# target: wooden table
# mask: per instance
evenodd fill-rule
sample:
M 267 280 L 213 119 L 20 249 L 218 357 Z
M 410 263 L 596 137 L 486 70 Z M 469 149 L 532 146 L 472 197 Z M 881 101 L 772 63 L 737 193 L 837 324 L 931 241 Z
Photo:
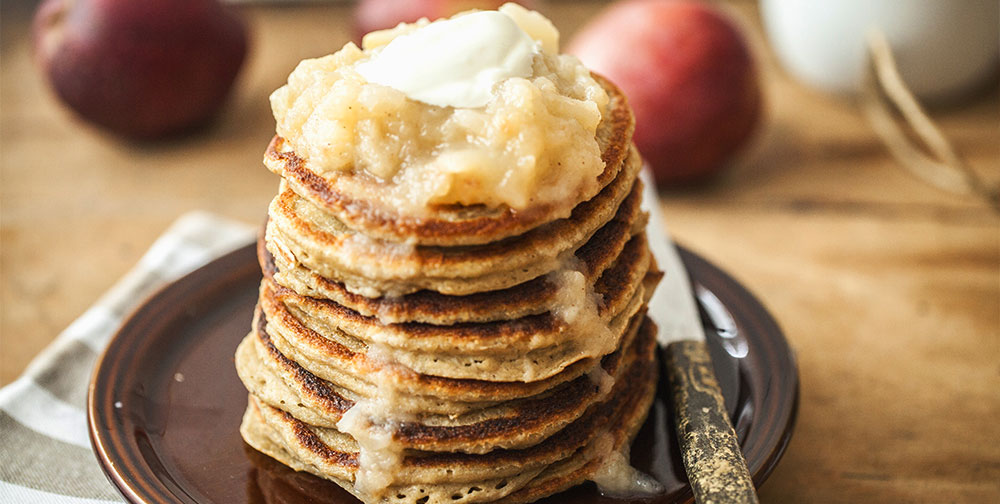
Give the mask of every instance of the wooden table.
M 701 188 L 663 193 L 664 208 L 678 240 L 725 268 L 754 291 L 773 312 L 799 355 L 801 403 L 795 434 L 784 460 L 761 490 L 763 502 L 1000 502 L 1000 217 L 982 204 L 945 194 L 918 182 L 895 165 L 854 105 L 799 87 L 777 69 L 761 37 L 754 3 L 736 4 L 760 50 L 767 96 L 768 123 L 750 151 L 719 179 Z M 260 222 L 278 181 L 261 166 L 261 154 L 274 129 L 266 96 L 281 84 L 299 59 L 336 51 L 348 38 L 349 9 L 335 6 L 245 7 L 254 30 L 252 54 L 227 111 L 212 127 L 192 137 L 157 145 L 128 145 L 79 123 L 55 102 L 29 57 L 28 21 L 32 6 L 6 0 L 2 5 L 0 167 L 2 297 L 0 303 L 0 384 L 13 380 L 32 357 L 130 267 L 167 225 L 186 210 L 203 209 L 254 223 Z M 935 113 L 943 128 L 971 163 L 995 182 L 1000 181 L 1000 107 L 996 92 L 965 106 Z M 600 4 L 550 2 L 548 10 L 567 38 Z

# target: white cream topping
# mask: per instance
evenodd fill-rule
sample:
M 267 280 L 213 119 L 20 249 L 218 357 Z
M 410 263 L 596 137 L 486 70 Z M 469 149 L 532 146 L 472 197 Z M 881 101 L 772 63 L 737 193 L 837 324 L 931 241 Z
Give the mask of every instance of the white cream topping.
M 534 40 L 506 13 L 495 11 L 481 11 L 431 23 L 394 39 L 369 59 L 357 65 L 356 71 L 369 82 L 384 85 L 402 92 L 411 99 L 442 107 L 473 108 L 483 107 L 489 102 L 496 84 L 511 77 L 531 77 L 533 56 L 541 50 L 540 44 Z

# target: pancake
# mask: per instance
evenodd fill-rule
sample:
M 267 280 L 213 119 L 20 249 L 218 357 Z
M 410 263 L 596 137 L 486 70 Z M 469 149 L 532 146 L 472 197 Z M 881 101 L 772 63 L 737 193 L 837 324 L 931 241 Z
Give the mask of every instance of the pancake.
M 282 349 L 275 346 L 275 342 L 293 355 L 310 354 L 314 356 L 293 362 L 317 377 L 352 391 L 363 398 L 374 396 L 375 378 L 369 374 L 386 368 L 382 359 L 370 357 L 367 352 L 354 351 L 303 326 L 285 310 L 270 315 L 270 324 L 259 309 L 255 330 L 264 333 L 272 346 L 280 353 Z M 581 375 L 594 366 L 596 357 L 575 362 L 559 373 L 546 379 L 532 382 L 509 381 L 503 382 L 478 379 L 458 379 L 419 374 L 399 366 L 388 366 L 389 371 L 398 371 L 392 381 L 397 394 L 433 397 L 424 407 L 430 413 L 455 413 L 461 403 L 490 404 L 534 395 Z M 265 298 L 261 303 L 269 303 Z
M 541 276 L 509 288 L 460 296 L 442 294 L 431 290 L 421 290 L 407 295 L 372 298 L 351 292 L 344 284 L 323 277 L 297 264 L 283 264 L 280 272 L 263 239 L 258 244 L 258 257 L 265 274 L 276 278 L 279 283 L 306 297 L 331 300 L 364 316 L 373 317 L 383 323 L 421 322 L 438 325 L 447 325 L 466 322 L 485 322 L 514 319 L 549 311 L 557 299 L 558 285 L 552 279 Z M 646 228 L 646 213 L 640 213 L 635 220 L 630 220 L 633 204 L 637 205 L 630 194 L 620 209 L 617 216 L 592 235 L 589 241 L 575 251 L 576 264 L 585 274 L 589 283 L 601 277 L 609 280 L 621 274 L 603 275 L 606 270 L 618 261 L 619 254 L 627 253 L 623 249 L 634 241 L 634 235 Z M 644 244 L 634 246 L 645 248 Z
M 580 359 L 604 355 L 614 350 L 631 318 L 641 307 L 648 296 L 640 282 L 629 296 L 622 310 L 605 320 L 588 317 L 581 324 L 568 324 L 557 317 L 546 314 L 528 317 L 511 322 L 496 322 L 478 325 L 424 327 L 427 333 L 438 333 L 442 340 L 448 336 L 464 333 L 472 342 L 490 340 L 483 351 L 455 352 L 462 344 L 457 338 L 451 346 L 446 343 L 429 351 L 389 346 L 382 343 L 366 344 L 336 328 L 318 325 L 309 330 L 324 334 L 327 339 L 358 352 L 370 352 L 391 353 L 392 360 L 423 374 L 453 378 L 483 379 L 493 381 L 536 381 L 550 377 Z M 314 345 L 306 345 L 306 339 L 297 338 L 287 346 L 297 360 L 326 362 L 326 355 L 322 352 L 307 353 Z M 297 329 L 280 333 L 294 337 L 303 334 Z M 386 335 L 373 330 L 376 337 L 392 337 Z M 601 329 L 588 325 L 594 323 L 601 324 Z M 505 341 L 509 343 L 510 349 L 503 349 Z M 423 339 L 417 334 L 413 340 Z
M 380 205 L 372 197 L 380 192 L 380 183 L 373 177 L 368 184 L 358 183 L 363 189 L 352 193 L 344 189 L 346 184 L 337 182 L 346 177 L 354 177 L 353 182 L 357 182 L 357 175 L 334 173 L 321 175 L 310 170 L 306 161 L 289 149 L 284 140 L 276 135 L 265 152 L 264 163 L 269 169 L 283 178 L 292 190 L 344 224 L 348 228 L 358 231 L 372 238 L 405 243 L 454 246 L 493 243 L 522 233 L 563 216 L 559 207 L 538 206 L 518 211 L 505 207 L 497 208 L 458 206 L 436 208 L 432 217 L 417 217 L 401 215 L 394 210 Z M 610 81 L 593 75 L 608 93 L 610 100 L 596 134 L 606 168 L 597 180 L 602 187 L 616 178 L 630 149 L 630 143 L 634 127 L 634 117 L 623 93 Z M 578 201 L 590 200 L 595 194 L 581 194 Z
M 400 423 L 393 440 L 401 446 L 410 449 L 480 453 L 498 448 L 520 448 L 538 443 L 580 416 L 587 407 L 608 392 L 607 382 L 622 378 L 622 353 L 628 353 L 633 346 L 648 344 L 636 337 L 642 316 L 635 319 L 621 348 L 601 360 L 599 371 L 594 360 L 580 372 L 570 370 L 569 377 L 548 382 L 545 387 L 524 388 L 517 383 L 503 383 L 466 380 L 456 384 L 438 383 L 439 387 L 427 387 L 413 392 L 431 392 L 430 396 L 397 389 L 392 399 L 396 413 L 412 414 L 412 420 Z M 331 383 L 314 375 L 281 353 L 273 344 L 265 322 L 244 340 L 237 352 L 237 368 L 249 391 L 264 403 L 292 414 L 295 418 L 315 426 L 333 428 L 359 398 L 368 399 L 385 392 L 376 382 Z M 448 389 L 468 390 L 477 388 L 496 389 L 508 385 L 508 400 L 499 402 L 484 394 L 478 396 L 487 400 L 449 400 Z M 419 382 L 420 378 L 413 372 L 391 370 L 393 380 Z M 379 376 L 371 370 L 368 376 Z M 511 393 L 522 392 L 520 397 Z
M 280 301 L 306 326 L 318 332 L 350 341 L 359 340 L 367 344 L 378 344 L 406 350 L 436 353 L 479 354 L 490 352 L 494 355 L 504 355 L 529 351 L 567 341 L 572 328 L 551 311 L 522 317 L 495 320 L 488 322 L 441 325 L 416 322 L 386 324 L 374 317 L 364 315 L 330 300 L 322 300 L 300 295 L 291 289 L 279 285 L 267 276 L 262 283 L 261 299 L 273 297 Z M 607 323 L 628 308 L 649 269 L 651 256 L 643 233 L 628 241 L 613 265 L 596 280 L 585 280 L 594 283 L 594 292 L 600 299 L 597 309 L 601 320 Z M 559 299 L 557 274 L 548 280 L 554 291 L 553 298 Z
M 493 243 L 471 246 L 430 246 L 380 240 L 351 230 L 338 220 L 289 190 L 282 191 L 270 204 L 266 236 L 268 248 L 282 271 L 289 271 L 300 265 L 305 269 L 326 278 L 345 284 L 349 291 L 373 298 L 385 294 L 398 296 L 424 289 L 455 295 L 503 289 L 530 280 L 557 268 L 600 229 L 611 221 L 633 223 L 640 220 L 641 182 L 635 180 L 642 160 L 633 152 L 625 161 L 622 172 L 594 198 L 578 204 L 569 218 L 559 219 L 517 236 Z
M 405 451 L 401 469 L 386 493 L 383 502 L 417 503 L 452 502 L 484 502 L 504 498 L 506 502 L 527 502 L 578 483 L 591 476 L 597 469 L 601 457 L 609 450 L 619 450 L 629 442 L 641 425 L 654 395 L 657 371 L 655 359 L 655 338 L 652 324 L 647 321 L 641 325 L 636 341 L 646 342 L 631 346 L 628 366 L 604 401 L 591 405 L 583 415 L 557 433 L 530 447 L 513 450 L 500 449 L 481 454 L 441 453 L 418 451 Z M 363 499 L 352 483 L 358 470 L 357 445 L 352 438 L 336 430 L 308 425 L 284 411 L 269 406 L 251 396 L 240 432 L 250 445 L 287 465 L 331 480 Z

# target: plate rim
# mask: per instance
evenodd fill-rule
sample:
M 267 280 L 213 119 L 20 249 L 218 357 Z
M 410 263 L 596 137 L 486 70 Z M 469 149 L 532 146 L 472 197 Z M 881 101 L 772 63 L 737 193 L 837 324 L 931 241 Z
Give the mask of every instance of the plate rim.
M 253 269 L 260 269 L 257 260 L 245 261 L 242 256 L 249 255 L 256 258 L 256 243 L 252 242 L 220 256 L 197 268 L 161 286 L 134 307 L 122 321 L 96 360 L 87 388 L 87 406 L 86 411 L 88 435 L 94 454 L 103 473 L 126 501 L 135 504 L 158 504 L 162 502 L 173 502 L 183 497 L 174 493 L 166 494 L 170 489 L 154 474 L 151 479 L 159 482 L 158 492 L 146 485 L 136 488 L 112 458 L 109 446 L 111 430 L 108 425 L 98 426 L 98 384 L 105 378 L 107 359 L 128 335 L 127 331 L 137 324 L 147 312 L 163 304 L 158 302 L 191 283 L 200 284 L 203 277 L 213 279 L 227 272 L 238 280 L 243 276 L 233 274 L 251 263 Z M 689 270 L 693 261 L 700 269 L 715 275 L 732 288 L 737 296 L 744 298 L 764 324 L 770 326 L 770 330 L 762 332 L 770 335 L 779 350 L 777 357 L 785 363 L 789 372 L 787 380 L 775 380 L 775 386 L 784 389 L 781 393 L 789 396 L 790 400 L 783 403 L 776 402 L 777 428 L 770 438 L 774 444 L 756 471 L 750 469 L 755 487 L 759 488 L 773 472 L 787 449 L 796 425 L 800 400 L 800 377 L 796 356 L 785 335 L 771 313 L 752 292 L 734 277 L 702 256 L 678 244 L 679 253 Z M 188 495 L 184 495 L 186 503 L 201 504 Z M 230 278 L 223 285 L 234 283 L 234 278 Z M 692 279 L 700 285 L 699 276 Z

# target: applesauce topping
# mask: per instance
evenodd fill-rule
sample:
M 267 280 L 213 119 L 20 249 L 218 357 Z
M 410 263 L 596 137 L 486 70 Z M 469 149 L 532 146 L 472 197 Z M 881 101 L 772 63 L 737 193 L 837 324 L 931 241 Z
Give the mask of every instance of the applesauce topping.
M 597 452 L 604 454 L 602 462 L 598 469 L 589 479 L 596 483 L 602 496 L 623 500 L 648 498 L 662 493 L 666 490 L 661 483 L 651 476 L 636 469 L 629 463 L 629 444 L 624 444 L 616 450 L 613 436 L 609 433 L 603 433 L 596 438 L 595 443 Z
M 344 413 L 336 425 L 337 429 L 352 436 L 358 442 L 358 468 L 355 474 L 354 485 L 360 493 L 374 500 L 380 498 L 395 481 L 404 460 L 404 449 L 393 437 L 396 430 L 404 423 L 414 421 L 414 416 L 404 412 L 400 404 L 398 386 L 393 376 L 393 368 L 397 368 L 403 372 L 412 372 L 393 361 L 390 350 L 378 345 L 370 345 L 366 351 L 368 359 L 375 363 L 374 369 L 366 375 L 376 384 L 377 392 L 373 398 L 358 399 L 350 409 Z
M 557 54 L 558 32 L 543 16 L 510 3 L 497 12 L 461 14 L 447 21 L 424 21 L 366 35 L 361 49 L 350 42 L 333 55 L 301 61 L 284 86 L 270 96 L 278 133 L 312 170 L 358 191 L 376 182 L 380 191 L 372 197 L 386 207 L 417 216 L 439 205 L 483 205 L 495 208 L 505 206 L 518 210 L 538 205 L 555 205 L 567 214 L 582 195 L 591 196 L 597 192 L 597 178 L 605 169 L 595 134 L 609 100 L 607 93 L 574 56 Z M 480 59 L 475 51 L 454 49 L 455 29 L 471 48 L 490 46 L 509 49 Z M 388 73 L 382 62 L 409 61 L 398 68 L 412 88 Z M 488 97 L 482 106 L 453 106 L 449 104 L 478 105 L 476 97 Z M 524 34 L 534 41 L 530 51 L 525 51 Z M 460 63 L 441 62 L 441 58 L 466 58 Z M 437 30 L 432 36 L 419 36 L 421 30 Z

